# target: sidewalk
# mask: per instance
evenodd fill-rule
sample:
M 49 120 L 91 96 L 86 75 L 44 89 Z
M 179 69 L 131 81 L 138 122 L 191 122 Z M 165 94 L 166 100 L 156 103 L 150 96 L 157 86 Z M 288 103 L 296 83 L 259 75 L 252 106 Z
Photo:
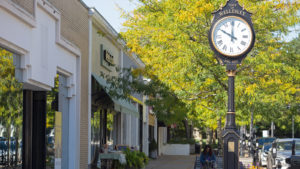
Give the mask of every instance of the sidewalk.
M 154 160 L 150 159 L 148 164 L 145 169 L 194 169 L 194 165 L 196 157 L 196 155 L 184 156 L 171 156 L 166 155 L 158 157 L 158 159 Z
M 196 161 L 196 155 L 184 156 L 171 156 L 165 155 L 159 157 L 156 160 L 150 159 L 148 164 L 145 169 L 194 169 L 195 159 Z M 239 160 L 242 165 L 243 163 L 243 169 L 247 169 L 251 166 L 252 162 L 252 158 L 250 157 L 239 157 Z M 223 161 L 222 157 L 217 157 L 217 169 L 223 169 Z

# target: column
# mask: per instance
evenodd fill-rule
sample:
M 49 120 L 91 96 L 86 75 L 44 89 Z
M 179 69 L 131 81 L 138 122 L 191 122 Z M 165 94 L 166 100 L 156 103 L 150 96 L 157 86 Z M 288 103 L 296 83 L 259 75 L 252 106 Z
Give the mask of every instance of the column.
M 46 137 L 45 139 L 46 133 L 45 131 L 46 127 L 46 91 L 38 91 L 24 90 L 23 93 L 23 139 L 22 156 L 23 160 L 22 169 L 45 169 L 46 149 Z

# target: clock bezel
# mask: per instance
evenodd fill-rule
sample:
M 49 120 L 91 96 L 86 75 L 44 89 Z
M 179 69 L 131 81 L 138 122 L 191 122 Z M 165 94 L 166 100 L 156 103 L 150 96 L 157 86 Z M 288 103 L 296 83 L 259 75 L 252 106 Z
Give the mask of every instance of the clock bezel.
M 226 7 L 222 9 L 214 13 L 215 14 L 213 19 L 212 24 L 208 33 L 208 38 L 211 49 L 214 51 L 216 57 L 219 62 L 219 63 L 224 64 L 231 63 L 235 63 L 239 64 L 247 55 L 252 49 L 254 47 L 255 41 L 255 33 L 252 22 L 250 16 L 252 15 L 246 11 L 242 10 L 242 12 L 245 12 L 245 15 L 242 15 L 234 13 L 228 13 L 220 15 L 221 11 L 226 9 Z M 234 16 L 244 20 L 250 26 L 252 35 L 252 40 L 251 45 L 248 47 L 249 48 L 239 55 L 237 55 L 233 57 L 219 52 L 214 45 L 212 41 L 213 41 L 212 36 L 212 30 L 215 26 L 216 23 L 220 20 L 225 17 L 231 17 Z
M 251 26 L 246 20 L 241 17 L 233 15 L 228 15 L 223 17 L 222 17 L 212 25 L 212 27 L 210 35 L 211 41 L 214 48 L 217 52 L 226 57 L 232 58 L 236 58 L 240 56 L 244 55 L 244 54 L 249 52 L 249 47 L 251 50 L 252 43 L 253 45 L 254 38 L 254 34 Z M 249 30 L 250 30 L 250 34 L 251 38 L 249 43 L 247 49 L 240 53 L 233 55 L 229 55 L 223 52 L 216 46 L 214 36 L 214 32 L 218 24 L 223 21 L 229 18 L 235 18 L 242 21 L 243 23 L 247 25 Z

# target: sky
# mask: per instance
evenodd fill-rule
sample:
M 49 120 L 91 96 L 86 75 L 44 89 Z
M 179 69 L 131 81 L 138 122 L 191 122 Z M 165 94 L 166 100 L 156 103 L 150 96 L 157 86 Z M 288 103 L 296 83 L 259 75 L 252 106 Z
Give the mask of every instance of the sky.
M 95 7 L 100 13 L 111 25 L 117 32 L 121 32 L 120 31 L 122 27 L 122 24 L 125 20 L 119 16 L 121 16 L 121 13 L 119 7 L 127 11 L 127 12 L 131 11 L 137 7 L 137 0 L 82 0 L 90 7 Z
M 95 7 L 100 13 L 110 24 L 118 33 L 123 28 L 122 24 L 125 20 L 126 19 L 120 17 L 121 13 L 119 8 L 121 8 L 128 12 L 133 10 L 134 9 L 138 6 L 138 1 L 136 0 L 82 0 L 90 7 Z M 287 36 L 283 38 L 287 41 L 293 40 L 292 39 L 297 37 L 300 29 L 300 25 L 298 25 L 298 26 L 290 28 L 291 32 L 288 36 Z

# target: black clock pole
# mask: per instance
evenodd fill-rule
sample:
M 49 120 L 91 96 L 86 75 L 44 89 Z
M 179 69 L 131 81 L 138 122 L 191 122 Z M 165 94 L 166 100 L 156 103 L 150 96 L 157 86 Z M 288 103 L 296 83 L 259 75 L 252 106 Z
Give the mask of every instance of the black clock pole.
M 240 138 L 236 127 L 235 118 L 235 109 L 234 94 L 235 96 L 234 87 L 234 83 L 236 71 L 236 64 L 227 64 L 226 67 L 228 78 L 228 111 L 226 115 L 226 121 L 225 130 L 223 131 L 224 151 L 223 150 L 224 169 L 238 169 L 239 167 L 239 138 Z
M 223 65 L 226 65 L 226 69 L 228 77 L 228 110 L 226 116 L 226 121 L 225 128 L 222 133 L 223 143 L 223 157 L 224 169 L 239 169 L 239 141 L 240 137 L 236 127 L 235 118 L 235 102 L 234 97 L 235 93 L 234 90 L 235 86 L 234 82 L 237 68 L 237 64 L 241 64 L 242 60 L 244 59 L 254 46 L 255 38 L 255 34 L 253 26 L 251 19 L 251 13 L 246 10 L 241 6 L 239 4 L 237 0 L 228 0 L 225 6 L 222 7 L 218 10 L 212 13 L 214 16 L 208 37 L 211 48 L 214 52 L 218 61 Z M 247 29 L 245 28 L 237 32 L 234 32 L 234 20 L 239 20 L 239 22 L 249 26 L 250 31 L 249 36 L 242 33 Z M 218 37 L 215 30 L 218 25 L 221 28 L 220 24 L 223 24 L 225 29 L 227 25 L 232 26 L 231 31 L 227 30 L 220 29 L 221 34 L 223 31 L 223 35 L 231 37 L 231 41 L 225 41 L 219 33 L 219 37 Z M 251 38 L 249 42 L 245 42 L 243 38 Z M 229 53 L 226 51 L 228 46 L 232 47 L 231 48 Z M 235 35 L 243 35 L 241 40 Z M 234 42 L 238 47 L 231 46 Z M 226 22 L 226 18 L 230 24 L 222 23 Z M 235 53 L 235 56 L 232 51 L 241 51 Z M 240 48 L 239 45 L 244 46 L 244 48 Z M 230 21 L 229 19 L 233 19 Z

